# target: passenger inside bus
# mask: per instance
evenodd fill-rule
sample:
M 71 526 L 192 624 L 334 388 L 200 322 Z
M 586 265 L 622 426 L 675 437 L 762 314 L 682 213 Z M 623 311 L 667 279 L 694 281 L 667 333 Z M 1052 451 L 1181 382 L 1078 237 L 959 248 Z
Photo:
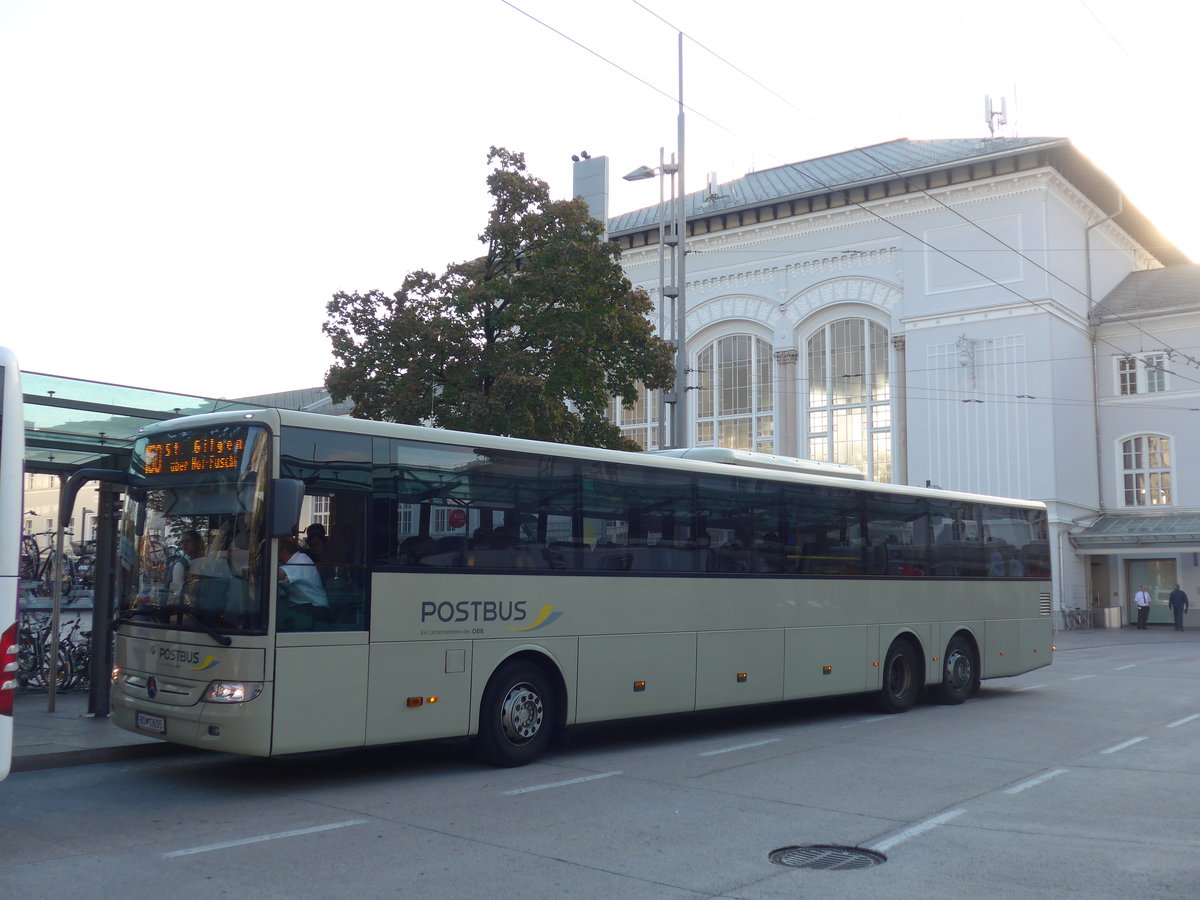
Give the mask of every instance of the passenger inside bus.
M 314 563 L 321 564 L 326 562 L 323 552 L 327 544 L 326 529 L 322 523 L 312 523 L 305 530 L 305 537 L 304 552 L 312 559 Z
M 287 601 L 295 605 L 308 605 L 324 609 L 329 609 L 329 602 L 321 579 L 313 560 L 299 549 L 298 541 L 293 537 L 281 539 L 279 550 L 280 565 L 279 576 L 282 597 L 285 593 Z

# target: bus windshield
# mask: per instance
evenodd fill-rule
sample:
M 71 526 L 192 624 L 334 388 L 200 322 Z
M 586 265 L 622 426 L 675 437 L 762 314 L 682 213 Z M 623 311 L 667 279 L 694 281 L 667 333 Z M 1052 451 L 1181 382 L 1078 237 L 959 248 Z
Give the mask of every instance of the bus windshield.
M 118 600 L 122 619 L 134 623 L 208 632 L 263 632 L 266 621 L 265 499 L 270 472 L 269 435 L 264 428 L 248 424 L 189 427 L 140 439 L 135 446 L 132 466 L 136 487 L 129 492 L 119 529 L 120 553 Z

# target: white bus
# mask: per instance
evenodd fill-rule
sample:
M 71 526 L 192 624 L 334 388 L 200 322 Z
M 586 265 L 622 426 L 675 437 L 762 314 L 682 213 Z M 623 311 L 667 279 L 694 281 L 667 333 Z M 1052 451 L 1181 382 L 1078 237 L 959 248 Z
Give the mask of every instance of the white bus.
M 13 735 L 14 702 L 18 676 L 18 623 L 17 619 L 23 503 L 24 434 L 23 399 L 19 369 L 14 354 L 0 346 L 0 780 L 10 772 Z
M 903 712 L 927 691 L 945 703 L 962 703 L 984 678 L 1016 675 L 1051 663 L 1050 572 L 1043 504 L 872 483 L 843 477 L 842 468 L 719 449 L 670 454 L 626 453 L 273 410 L 174 419 L 143 430 L 135 445 L 121 530 L 113 717 L 122 728 L 191 746 L 264 756 L 472 735 L 483 758 L 499 765 L 522 765 L 541 753 L 555 730 L 580 723 L 874 691 L 886 711 Z

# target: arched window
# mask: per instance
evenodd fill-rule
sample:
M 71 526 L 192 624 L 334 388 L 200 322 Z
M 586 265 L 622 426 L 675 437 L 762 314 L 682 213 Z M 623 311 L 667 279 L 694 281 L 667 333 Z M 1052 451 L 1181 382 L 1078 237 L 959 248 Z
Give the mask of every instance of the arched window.
M 768 342 L 749 334 L 738 334 L 720 338 L 704 347 L 698 354 L 696 380 L 696 446 L 710 446 L 770 453 L 775 452 L 773 403 L 772 348 Z
M 807 340 L 808 389 L 806 395 L 808 454 L 813 459 L 848 464 L 861 468 L 872 481 L 890 481 L 892 476 L 891 427 L 891 405 L 888 363 L 888 333 L 886 328 L 866 319 L 847 318 L 828 323 Z
M 1122 441 L 1122 457 L 1124 505 L 1128 507 L 1172 505 L 1170 440 L 1167 436 L 1147 434 L 1127 438 Z

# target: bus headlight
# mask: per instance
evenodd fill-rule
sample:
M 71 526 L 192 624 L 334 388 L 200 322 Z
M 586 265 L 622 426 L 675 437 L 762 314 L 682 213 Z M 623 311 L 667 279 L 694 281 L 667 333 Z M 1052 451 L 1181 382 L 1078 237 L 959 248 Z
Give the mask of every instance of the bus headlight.
M 259 696 L 263 689 L 263 682 L 248 682 L 214 681 L 209 686 L 202 697 L 202 701 L 221 703 L 239 703 L 251 701 Z

